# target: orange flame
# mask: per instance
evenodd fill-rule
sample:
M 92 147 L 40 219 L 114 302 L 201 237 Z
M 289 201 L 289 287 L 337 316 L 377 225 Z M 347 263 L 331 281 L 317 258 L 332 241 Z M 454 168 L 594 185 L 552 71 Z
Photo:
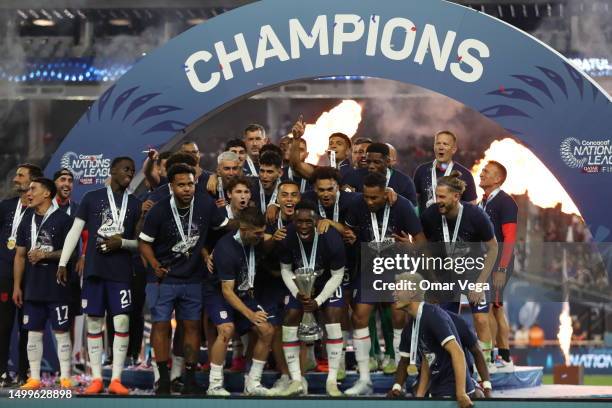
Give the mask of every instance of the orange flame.
M 508 176 L 503 186 L 504 191 L 510 194 L 521 195 L 526 193 L 532 203 L 542 208 L 553 208 L 561 202 L 561 211 L 568 214 L 581 215 L 575 204 L 555 177 L 541 161 L 526 147 L 509 138 L 494 141 L 485 152 L 485 156 L 473 166 L 471 171 L 478 184 L 478 177 L 482 169 L 488 161 L 493 160 L 498 161 L 508 169 Z M 478 196 L 482 197 L 483 191 L 478 186 Z
M 559 343 L 561 349 L 564 355 L 565 359 L 565 365 L 568 366 L 570 365 L 570 352 L 571 338 L 573 333 L 572 320 L 570 314 L 570 308 L 568 302 L 563 302 L 562 312 L 559 317 L 560 324 L 559 331 L 557 336 Z
M 320 157 L 326 154 L 328 146 L 328 139 L 331 134 L 337 132 L 345 133 L 350 139 L 354 136 L 362 119 L 362 106 L 354 100 L 343 100 L 340 104 L 331 109 L 331 110 L 320 115 L 315 124 L 307 124 L 305 130 L 303 137 L 307 143 L 309 153 L 306 162 L 313 164 L 317 164 Z

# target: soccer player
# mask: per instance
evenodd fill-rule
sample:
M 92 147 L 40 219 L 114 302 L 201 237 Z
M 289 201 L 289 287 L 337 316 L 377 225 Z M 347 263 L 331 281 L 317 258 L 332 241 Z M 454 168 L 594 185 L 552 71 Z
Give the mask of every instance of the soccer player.
M 242 168 L 238 156 L 234 153 L 227 151 L 220 154 L 217 158 L 217 169 L 216 173 L 210 175 L 207 182 L 207 191 L 214 197 L 217 207 L 225 207 L 227 204 L 226 196 L 224 187 L 234 178 L 241 174 Z
M 28 203 L 27 195 L 31 181 L 35 178 L 43 177 L 42 170 L 36 165 L 25 163 L 17 166 L 13 180 L 14 189 L 18 196 L 0 202 L 0 388 L 10 386 L 13 382 L 8 372 L 9 351 L 12 331 L 16 312 L 18 316 L 19 338 L 18 351 L 19 349 L 18 376 L 19 381 L 25 381 L 27 374 L 27 332 L 22 326 L 22 311 L 17 309 L 12 301 L 14 284 L 13 269 L 17 239 L 17 232 L 27 209 Z
M 143 173 L 151 191 L 158 187 L 159 185 L 167 183 L 167 170 L 166 163 L 168 158 L 172 155 L 172 151 L 166 151 L 160 153 L 153 149 L 150 149 L 147 157 L 143 165 Z
M 277 154 L 273 152 L 265 152 L 261 157 L 259 163 L 259 178 L 253 183 L 252 198 L 260 212 L 265 215 L 269 206 L 277 206 L 278 186 L 281 181 L 281 177 L 283 173 L 282 166 L 282 158 Z
M 300 176 L 298 172 L 294 170 L 290 163 L 291 148 L 293 140 L 292 136 L 285 136 L 281 139 L 279 144 L 283 154 L 283 180 L 289 180 L 297 182 L 300 188 L 300 194 L 312 189 L 307 179 Z M 301 162 L 304 162 L 308 155 L 307 144 L 304 139 L 300 138 L 299 141 L 299 157 Z
M 200 172 L 197 160 L 193 154 L 178 152 L 171 155 L 166 162 L 167 169 L 178 163 L 186 164 L 195 168 L 197 173 Z M 157 188 L 148 194 L 146 204 L 148 204 L 147 211 L 157 202 L 171 194 L 171 187 L 167 181 L 163 184 L 160 184 Z M 206 187 L 206 178 L 202 186 Z
M 265 301 L 256 295 L 256 268 L 258 245 L 263 241 L 265 230 L 265 218 L 256 208 L 250 207 L 240 212 L 239 219 L 239 230 L 235 233 L 227 233 L 215 246 L 213 254 L 214 271 L 217 283 L 209 281 L 210 290 L 206 298 L 206 309 L 209 317 L 217 327 L 218 335 L 211 351 L 211 369 L 208 395 L 229 395 L 223 387 L 223 368 L 228 341 L 233 337 L 235 329 L 240 335 L 251 329 L 256 333 L 257 338 L 253 353 L 251 369 L 245 379 L 244 391 L 246 395 L 264 396 L 269 395 L 269 390 L 261 384 L 261 378 L 273 338 L 274 330 L 269 320 L 277 317 L 267 310 Z
M 246 145 L 242 139 L 232 139 L 227 142 L 225 147 L 225 151 L 229 151 L 234 153 L 238 156 L 240 163 L 241 168 L 243 167 L 247 156 Z
M 28 333 L 27 351 L 30 368 L 30 378 L 21 388 L 27 390 L 36 390 L 42 387 L 40 375 L 43 352 L 43 334 L 47 321 L 50 321 L 57 346 L 57 354 L 60 364 L 60 387 L 71 388 L 71 351 L 70 329 L 73 315 L 70 310 L 73 306 L 72 289 L 63 282 L 59 283 L 56 277 L 57 266 L 61 253 L 64 240 L 72 225 L 72 218 L 52 204 L 57 191 L 53 181 L 45 178 L 36 178 L 31 182 L 27 197 L 32 211 L 27 211 L 18 230 L 14 268 L 14 277 L 13 300 L 18 307 L 23 308 L 23 324 Z M 25 281 L 25 289 L 21 291 Z
M 196 168 L 200 166 L 201 157 L 202 155 L 196 142 L 187 140 L 189 141 L 183 141 L 179 149 L 179 153 L 184 153 L 193 156 L 196 161 Z M 197 173 L 197 177 L 201 176 Z
M 64 243 L 57 274 L 59 280 L 65 281 L 68 274 L 66 266 L 71 255 L 77 245 L 81 233 L 86 223 L 90 236 L 90 241 L 87 247 L 82 296 L 82 307 L 86 317 L 88 332 L 87 338 L 89 356 L 92 369 L 92 383 L 85 389 L 85 394 L 97 394 L 102 392 L 104 388 L 102 379 L 101 360 L 103 344 L 102 335 L 104 316 L 106 312 L 113 316 L 114 335 L 113 348 L 113 360 L 111 382 L 108 391 L 113 394 L 127 395 L 130 391 L 121 384 L 120 378 L 126 357 L 129 340 L 129 315 L 132 305 L 130 284 L 133 274 L 133 266 L 131 253 L 137 250 L 137 225 L 141 217 L 141 206 L 139 200 L 129 193 L 127 189 L 134 176 L 135 168 L 133 160 L 128 157 L 116 157 L 111 163 L 111 178 L 109 186 L 86 193 L 79 207 L 72 227 Z
M 398 194 L 411 201 L 412 204 L 416 206 L 416 198 L 415 187 L 410 177 L 399 171 L 391 168 L 389 152 L 389 147 L 383 143 L 372 143 L 367 147 L 366 154 L 366 160 L 367 168 L 361 168 L 355 169 L 346 174 L 341 180 L 341 185 L 350 187 L 354 191 L 363 192 L 363 182 L 364 178 L 367 174 L 376 173 L 382 174 L 386 179 L 386 187 L 390 187 Z
M 393 145 L 389 143 L 386 143 L 389 149 L 389 166 L 392 168 L 396 166 L 398 162 L 397 155 L 397 151 Z
M 251 181 L 247 178 L 243 176 L 239 176 L 229 181 L 227 185 L 226 190 L 228 202 L 225 208 L 227 217 L 231 220 L 236 218 L 241 211 L 248 207 L 251 200 Z
M 445 243 L 445 257 L 470 256 L 475 259 L 481 255 L 479 243 L 483 243 L 486 248 L 486 255 L 483 270 L 470 273 L 466 278 L 472 282 L 483 284 L 487 282 L 497 256 L 498 246 L 491 222 L 483 210 L 475 205 L 460 201 L 466 189 L 466 183 L 460 178 L 460 174 L 456 169 L 448 176 L 444 176 L 437 179 L 436 197 L 436 204 L 426 209 L 421 215 L 421 222 L 428 241 Z M 472 290 L 468 295 L 474 320 L 474 324 L 486 359 L 490 363 L 490 352 L 492 348 L 491 334 L 489 328 L 488 305 L 484 291 Z M 460 306 L 459 302 L 446 302 L 442 307 L 458 313 Z M 456 283 L 455 279 L 451 278 L 452 282 Z
M 366 156 L 366 152 L 367 148 L 373 141 L 369 138 L 357 138 L 353 143 L 351 160 L 354 169 L 361 168 L 367 168 Z
M 434 144 L 433 148 L 435 158 L 432 162 L 424 163 L 417 168 L 414 175 L 414 181 L 418 198 L 418 206 L 420 214 L 428 207 L 436 203 L 436 197 L 435 193 L 437 184 L 437 179 L 442 176 L 449 176 L 453 170 L 458 170 L 461 175 L 461 179 L 466 183 L 466 187 L 460 201 L 468 202 L 475 205 L 477 197 L 475 183 L 470 171 L 462 165 L 453 161 L 453 157 L 457 150 L 457 137 L 452 131 L 445 130 L 437 133 L 434 137 Z
M 337 375 L 342 353 L 343 340 L 340 322 L 344 300 L 341 286 L 346 263 L 344 247 L 340 233 L 333 228 L 320 235 L 315 229 L 319 217 L 312 202 L 300 202 L 296 207 L 294 224 L 288 227 L 286 237 L 281 244 L 283 249 L 280 254 L 282 277 L 291 295 L 287 308 L 283 326 L 283 349 L 296 393 L 303 393 L 299 357 L 298 326 L 302 318 L 303 312 L 314 312 L 321 308 L 325 314 L 327 338 L 326 345 L 329 362 L 329 370 L 326 385 L 327 394 L 335 397 L 344 395 L 337 388 Z M 300 293 L 294 281 L 294 271 L 299 268 L 308 268 L 321 273 L 315 282 L 314 289 L 316 296 Z
M 391 204 L 386 190 L 386 180 L 384 176 L 376 171 L 364 176 L 362 199 L 350 208 L 345 221 L 347 229 L 344 235 L 346 240 L 350 243 L 358 242 L 362 243 L 407 242 L 411 240 L 418 244 L 426 242 L 414 207 L 410 201 L 398 194 L 396 203 Z M 345 391 L 346 395 L 366 395 L 372 392 L 369 369 L 369 355 L 371 344 L 368 326 L 370 316 L 375 304 L 362 299 L 359 273 L 365 273 L 357 267 L 357 276 L 353 277 L 355 290 L 352 320 L 353 324 L 353 342 L 355 349 L 355 354 L 359 369 L 360 377 L 353 387 Z M 402 328 L 405 324 L 405 315 L 400 311 L 392 310 L 393 332 L 393 345 L 397 357 Z
M 469 373 L 459 334 L 450 316 L 438 306 L 423 302 L 423 294 L 417 283 L 414 290 L 397 291 L 395 295 L 397 299 L 394 305 L 395 309 L 404 311 L 411 317 L 411 321 L 402 332 L 400 348 L 401 357 L 407 359 L 414 368 L 420 361 L 419 380 L 415 396 L 421 398 L 429 394 L 433 397 L 442 398 L 456 398 L 459 408 L 465 408 L 473 405 L 469 395 L 474 393 L 474 384 L 469 378 Z M 406 280 L 412 282 L 418 282 L 421 278 L 419 274 L 407 275 Z M 400 392 L 401 384 L 396 383 L 393 388 Z
M 329 137 L 327 153 L 330 161 L 330 166 L 339 170 L 342 177 L 351 170 L 349 155 L 351 151 L 351 141 L 349 137 L 342 133 L 332 133 Z M 293 169 L 300 173 L 301 176 L 309 179 L 316 166 L 300 160 L 301 143 L 299 141 L 305 132 L 306 125 L 301 118 L 295 124 L 292 129 L 293 141 L 290 151 L 290 162 Z
M 245 129 L 243 133 L 243 139 L 246 149 L 247 154 L 246 159 L 243 165 L 243 174 L 250 177 L 259 177 L 259 168 L 260 150 L 268 141 L 264 127 L 258 124 L 250 124 Z
M 221 227 L 227 222 L 208 195 L 195 195 L 195 170 L 186 164 L 175 164 L 168 170 L 168 177 L 173 194 L 159 202 L 148 212 L 140 237 L 139 250 L 154 272 L 149 274 L 146 292 L 153 323 L 152 340 L 160 376 L 156 393 L 162 395 L 170 393 L 170 377 L 168 369 L 169 340 L 171 331 L 172 312 L 176 310 L 176 319 L 182 321 L 184 329 L 184 350 L 186 365 L 186 380 L 182 394 L 189 394 L 195 391 L 195 370 L 198 360 L 200 337 L 200 315 L 202 308 L 202 298 L 201 283 L 203 268 L 202 252 L 208 229 Z
M 489 319 L 492 337 L 498 347 L 499 357 L 496 361 L 496 372 L 514 372 L 514 364 L 510 358 L 509 341 L 509 329 L 503 307 L 503 291 L 512 274 L 514 262 L 513 256 L 516 239 L 518 208 L 516 203 L 511 196 L 501 189 L 507 177 L 507 170 L 502 164 L 496 161 L 490 161 L 483 169 L 480 175 L 480 186 L 484 191 L 484 195 L 479 205 L 488 215 L 493 225 L 497 241 L 503 244 L 502 251 L 499 251 L 498 258 L 492 274 L 492 282 L 495 295 L 491 301 L 491 308 L 489 312 Z

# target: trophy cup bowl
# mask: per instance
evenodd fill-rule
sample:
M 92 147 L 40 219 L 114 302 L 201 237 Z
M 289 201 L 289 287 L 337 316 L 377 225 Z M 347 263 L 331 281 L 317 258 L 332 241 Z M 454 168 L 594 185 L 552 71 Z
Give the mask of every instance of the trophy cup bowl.
M 304 312 L 301 322 L 298 329 L 298 339 L 304 342 L 311 343 L 322 338 L 322 330 L 319 326 L 313 313 Z M 312 296 L 314 285 L 316 278 L 320 275 L 321 271 L 317 271 L 310 268 L 300 268 L 294 271 L 296 285 L 300 293 L 305 296 Z

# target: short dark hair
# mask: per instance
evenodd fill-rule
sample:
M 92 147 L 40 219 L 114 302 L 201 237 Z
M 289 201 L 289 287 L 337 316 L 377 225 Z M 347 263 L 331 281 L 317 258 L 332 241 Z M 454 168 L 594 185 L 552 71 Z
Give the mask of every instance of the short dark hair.
M 225 151 L 228 151 L 230 148 L 235 147 L 241 147 L 245 149 L 246 151 L 246 145 L 243 140 L 235 138 L 228 141 L 225 146 Z
M 502 177 L 502 184 L 504 183 L 507 177 L 507 170 L 505 166 L 499 162 L 497 161 L 491 160 L 486 164 L 492 164 L 497 167 Z
M 32 180 L 32 182 L 40 183 L 44 188 L 50 192 L 50 198 L 52 199 L 56 196 L 57 192 L 57 189 L 55 185 L 54 181 L 51 180 L 47 178 L 41 177 L 37 177 Z
M 170 183 L 174 181 L 175 176 L 179 174 L 192 174 L 195 179 L 196 172 L 193 167 L 183 163 L 177 163 L 169 167 L 167 172 L 167 176 Z
M 295 209 L 295 213 L 299 210 L 310 210 L 317 214 L 317 208 L 314 202 L 310 200 L 302 200 L 296 204 Z
M 166 165 L 167 170 L 174 165 L 179 163 L 186 164 L 193 167 L 197 166 L 197 161 L 195 157 L 189 154 L 180 152 L 176 152 L 171 155 L 167 160 Z
M 296 182 L 292 180 L 288 179 L 283 181 L 278 185 L 278 191 L 280 191 L 281 187 L 285 185 L 293 185 L 297 187 L 298 191 L 300 190 L 300 185 Z
M 74 178 L 74 176 L 71 170 L 65 167 L 63 167 L 54 173 L 53 178 L 53 182 L 63 176 L 70 176 L 73 180 Z
M 263 145 L 261 149 L 260 150 L 260 155 L 264 154 L 266 152 L 273 152 L 277 154 L 282 157 L 283 153 L 282 149 L 278 146 L 274 144 L 269 143 L 264 145 Z
M 443 130 L 438 132 L 434 135 L 434 139 L 438 137 L 439 135 L 444 134 L 451 136 L 451 137 L 456 144 L 457 140 L 457 137 L 452 131 L 448 130 Z
M 252 190 L 252 186 L 251 182 L 247 177 L 243 176 L 238 176 L 231 179 L 230 180 L 224 187 L 225 191 L 227 192 L 231 192 L 237 185 L 242 184 L 246 186 L 249 190 Z
M 383 175 L 379 173 L 369 173 L 364 176 L 363 182 L 363 186 L 366 187 L 378 187 L 382 189 L 386 189 L 386 177 Z
M 134 161 L 131 157 L 127 156 L 120 156 L 115 158 L 114 158 L 111 163 L 111 169 L 116 167 L 114 166 L 118 165 L 121 161 L 130 161 L 135 167 L 135 163 Z
M 32 179 L 37 178 L 43 177 L 44 175 L 42 169 L 38 166 L 31 163 L 22 163 L 17 165 L 17 169 L 20 168 L 24 168 L 28 169 L 30 178 Z
M 158 157 L 157 164 L 160 165 L 163 160 L 167 160 L 172 156 L 173 152 L 169 151 L 163 151 L 165 152 L 161 152 Z
M 389 155 L 389 146 L 384 143 L 374 142 L 369 145 L 366 150 L 366 153 L 379 153 L 386 157 L 390 156 Z
M 263 137 L 267 136 L 266 135 L 266 132 L 264 127 L 263 126 L 259 124 L 253 123 L 254 124 L 249 124 L 244 130 L 243 135 L 247 136 L 246 135 L 246 133 L 249 132 L 261 131 Z
M 335 132 L 330 135 L 329 138 L 336 137 L 338 137 L 344 139 L 350 149 L 351 145 L 351 140 L 346 134 L 339 132 Z
M 339 171 L 335 168 L 327 166 L 320 166 L 315 168 L 310 178 L 311 182 L 314 183 L 318 180 L 325 179 L 332 179 L 339 183 L 341 178 Z
M 371 138 L 367 138 L 363 137 L 364 138 L 357 138 L 353 143 L 354 145 L 358 145 L 367 143 L 369 144 L 373 143 L 373 140 Z
M 245 224 L 250 226 L 261 227 L 266 226 L 266 219 L 264 215 L 260 212 L 258 208 L 254 207 L 247 207 L 239 213 L 238 217 L 237 217 L 240 224 Z
M 260 156 L 259 163 L 260 166 L 265 165 L 269 165 L 274 166 L 280 169 L 282 166 L 282 156 L 277 153 L 273 151 L 269 151 L 265 152 Z

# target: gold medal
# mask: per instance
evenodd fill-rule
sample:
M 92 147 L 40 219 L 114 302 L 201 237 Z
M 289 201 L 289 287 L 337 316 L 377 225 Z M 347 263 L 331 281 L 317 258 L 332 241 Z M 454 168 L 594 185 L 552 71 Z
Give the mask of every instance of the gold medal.
M 414 364 L 412 364 L 407 367 L 407 372 L 409 376 L 416 376 L 418 373 L 418 369 L 416 365 Z
M 13 238 L 9 238 L 7 242 L 7 248 L 10 250 L 14 250 L 16 246 L 16 240 Z

